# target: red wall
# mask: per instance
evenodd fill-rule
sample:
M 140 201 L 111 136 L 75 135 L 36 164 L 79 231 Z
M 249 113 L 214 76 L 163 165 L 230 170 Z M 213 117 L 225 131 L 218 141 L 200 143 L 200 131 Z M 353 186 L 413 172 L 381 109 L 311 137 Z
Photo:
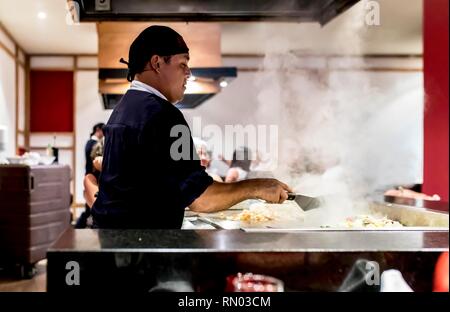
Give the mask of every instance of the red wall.
M 425 92 L 424 141 L 424 179 L 423 192 L 430 194 L 439 194 L 443 200 L 448 201 L 449 185 L 449 0 L 424 0 L 424 70 Z
M 73 71 L 44 71 L 32 70 L 30 74 L 30 128 L 31 132 L 73 132 Z

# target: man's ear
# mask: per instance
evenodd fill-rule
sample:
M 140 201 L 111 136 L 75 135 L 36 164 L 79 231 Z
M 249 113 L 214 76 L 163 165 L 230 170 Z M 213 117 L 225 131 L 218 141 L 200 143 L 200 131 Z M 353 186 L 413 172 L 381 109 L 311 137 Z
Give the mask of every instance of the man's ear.
M 150 60 L 150 68 L 159 73 L 160 65 L 161 58 L 157 55 L 153 55 Z

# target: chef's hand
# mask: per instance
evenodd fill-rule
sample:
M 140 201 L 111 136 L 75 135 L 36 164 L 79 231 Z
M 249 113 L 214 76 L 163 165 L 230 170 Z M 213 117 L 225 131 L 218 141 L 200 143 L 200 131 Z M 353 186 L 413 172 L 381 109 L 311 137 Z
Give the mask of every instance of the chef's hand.
M 283 203 L 288 197 L 288 192 L 293 192 L 291 188 L 286 184 L 275 179 L 255 179 L 251 181 L 254 183 L 256 198 L 264 200 L 269 203 Z

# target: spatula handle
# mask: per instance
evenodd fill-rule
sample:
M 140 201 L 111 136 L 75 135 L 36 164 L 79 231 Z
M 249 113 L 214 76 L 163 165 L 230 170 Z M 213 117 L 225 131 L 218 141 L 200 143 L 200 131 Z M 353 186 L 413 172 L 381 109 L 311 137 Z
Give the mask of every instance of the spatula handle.
M 287 200 L 294 200 L 296 198 L 296 194 L 294 193 L 287 193 L 288 197 Z

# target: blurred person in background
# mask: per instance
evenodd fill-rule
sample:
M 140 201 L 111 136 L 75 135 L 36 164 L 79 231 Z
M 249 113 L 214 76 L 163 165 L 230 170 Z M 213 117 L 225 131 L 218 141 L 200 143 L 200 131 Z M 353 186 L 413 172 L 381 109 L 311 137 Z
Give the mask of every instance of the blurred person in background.
M 86 202 L 87 208 L 89 208 L 89 216 L 90 214 L 90 209 L 94 202 L 97 195 L 99 189 L 98 184 L 99 179 L 102 168 L 103 154 L 103 144 L 99 141 L 93 148 L 91 155 L 92 162 L 93 166 L 93 172 L 86 174 L 83 182 L 84 186 L 84 194 Z
M 193 141 L 195 146 L 196 151 L 199 157 L 201 165 L 203 166 L 208 174 L 208 175 L 212 177 L 214 181 L 221 182 L 223 182 L 223 179 L 218 175 L 210 170 L 211 159 L 210 152 L 209 154 L 207 143 L 203 140 L 197 137 L 193 137 Z
M 83 181 L 84 189 L 84 197 L 86 202 L 85 207 L 85 211 L 81 214 L 76 223 L 75 228 L 86 228 L 88 225 L 88 220 L 91 215 L 90 210 L 95 200 L 95 197 L 98 191 L 98 182 L 101 169 L 101 161 L 103 153 L 104 137 L 103 128 L 105 123 L 97 123 L 93 128 L 88 141 L 85 146 L 85 155 L 86 159 L 85 172 L 85 176 Z
M 248 173 L 249 173 L 252 162 L 252 155 L 250 149 L 246 147 L 241 147 L 234 150 L 233 157 L 230 163 L 230 167 L 225 178 L 225 182 L 232 182 L 241 181 L 247 178 Z
M 90 135 L 90 139 L 87 142 L 85 146 L 85 158 L 86 162 L 85 169 L 85 175 L 93 172 L 93 165 L 91 155 L 93 148 L 98 142 L 102 141 L 104 137 L 103 128 L 106 125 L 103 123 L 98 123 L 93 126 L 93 129 Z

